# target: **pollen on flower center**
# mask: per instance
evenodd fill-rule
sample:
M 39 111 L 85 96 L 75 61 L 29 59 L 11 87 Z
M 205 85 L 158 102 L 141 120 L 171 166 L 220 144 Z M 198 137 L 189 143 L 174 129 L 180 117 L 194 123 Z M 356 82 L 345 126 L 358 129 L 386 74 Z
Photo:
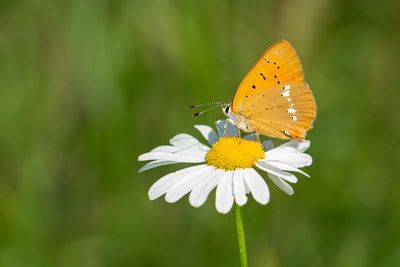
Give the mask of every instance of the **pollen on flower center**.
M 256 161 L 265 157 L 262 145 L 256 141 L 252 141 L 241 139 L 237 137 L 223 137 L 216 141 L 206 155 L 205 159 L 207 164 L 213 166 L 217 168 L 228 170 L 233 170 L 239 168 L 248 168 L 253 166 Z

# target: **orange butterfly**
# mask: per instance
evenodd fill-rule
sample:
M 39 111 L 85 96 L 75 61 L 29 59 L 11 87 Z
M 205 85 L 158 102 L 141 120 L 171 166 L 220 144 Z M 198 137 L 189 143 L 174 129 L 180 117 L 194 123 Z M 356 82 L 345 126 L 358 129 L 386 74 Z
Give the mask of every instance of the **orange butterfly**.
M 223 106 L 223 112 L 228 117 L 227 121 L 233 124 L 239 129 L 245 132 L 254 132 L 276 138 L 285 139 L 289 139 L 293 138 L 299 140 L 304 139 L 308 130 L 311 129 L 316 116 L 317 107 L 312 93 L 304 79 L 301 63 L 294 49 L 288 41 L 284 40 L 280 40 L 269 48 L 259 59 L 244 78 L 238 88 L 232 103 L 228 105 Z

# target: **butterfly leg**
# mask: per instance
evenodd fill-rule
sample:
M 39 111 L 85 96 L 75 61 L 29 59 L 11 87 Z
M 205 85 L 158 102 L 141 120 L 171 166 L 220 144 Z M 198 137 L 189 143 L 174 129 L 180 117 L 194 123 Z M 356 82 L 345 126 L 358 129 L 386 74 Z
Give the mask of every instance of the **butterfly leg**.
M 238 134 L 238 136 L 241 140 L 241 133 L 239 127 L 236 125 L 235 124 Z
M 231 123 L 229 124 L 235 125 L 235 122 L 234 121 L 230 119 L 226 119 L 224 126 L 223 136 L 227 136 L 228 134 L 228 123 Z
M 255 135 L 258 142 L 261 143 L 260 140 L 260 134 L 257 132 L 255 132 Z
M 227 136 L 228 121 L 229 120 L 226 120 L 224 125 L 223 136 Z
M 241 137 L 241 133 L 239 127 L 236 125 L 237 130 L 238 134 L 239 141 L 239 145 L 241 145 L 241 141 L 242 141 Z

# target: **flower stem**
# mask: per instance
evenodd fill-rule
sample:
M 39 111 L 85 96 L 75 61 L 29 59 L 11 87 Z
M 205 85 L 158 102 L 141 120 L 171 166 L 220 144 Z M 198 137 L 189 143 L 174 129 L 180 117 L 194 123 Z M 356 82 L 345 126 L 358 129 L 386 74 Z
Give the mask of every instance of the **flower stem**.
M 247 256 L 245 238 L 244 228 L 243 225 L 241 211 L 241 207 L 238 205 L 236 205 L 236 222 L 238 239 L 240 256 L 241 266 L 242 267 L 246 267 L 248 266 L 247 261 Z

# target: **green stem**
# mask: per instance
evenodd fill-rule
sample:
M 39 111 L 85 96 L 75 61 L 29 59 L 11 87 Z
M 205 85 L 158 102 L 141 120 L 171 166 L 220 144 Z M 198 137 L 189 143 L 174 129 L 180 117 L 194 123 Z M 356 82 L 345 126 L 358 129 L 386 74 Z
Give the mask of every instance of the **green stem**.
M 241 207 L 238 205 L 236 205 L 236 222 L 238 239 L 240 256 L 241 266 L 242 267 L 246 267 L 248 266 L 247 261 L 246 244 L 245 241 L 245 236 L 243 224 L 242 219 L 241 211 Z

